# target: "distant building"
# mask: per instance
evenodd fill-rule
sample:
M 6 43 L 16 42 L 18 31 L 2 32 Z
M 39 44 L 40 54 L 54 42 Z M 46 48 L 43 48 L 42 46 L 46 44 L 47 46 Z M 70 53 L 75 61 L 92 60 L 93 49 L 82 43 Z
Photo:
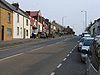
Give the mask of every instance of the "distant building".
M 51 29 L 52 27 L 54 31 L 58 33 L 59 33 L 63 32 L 64 28 L 64 27 L 54 21 L 51 23 L 52 25 Z
M 100 18 L 96 20 L 95 19 L 94 23 L 92 23 L 89 30 L 90 30 L 90 34 L 93 36 L 100 35 Z
M 48 37 L 50 37 L 51 33 L 52 35 L 51 30 L 51 21 L 50 23 L 49 19 L 45 19 L 44 24 L 45 31 Z M 43 28 L 43 30 L 44 30 L 44 29 Z
M 45 18 L 43 18 L 41 13 L 40 10 L 38 11 L 26 11 L 27 13 L 31 18 L 31 22 L 33 30 L 33 34 L 34 33 L 40 36 L 39 34 L 43 31 L 43 19 Z M 33 21 L 32 22 L 32 20 L 33 20 Z

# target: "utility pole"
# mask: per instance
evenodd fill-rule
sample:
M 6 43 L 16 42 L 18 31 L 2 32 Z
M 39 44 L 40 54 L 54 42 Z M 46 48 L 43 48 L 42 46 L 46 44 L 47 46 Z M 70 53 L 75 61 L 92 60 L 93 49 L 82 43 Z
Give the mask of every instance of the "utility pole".
M 85 23 L 85 29 L 87 26 L 87 11 L 80 11 L 84 13 L 84 17 Z

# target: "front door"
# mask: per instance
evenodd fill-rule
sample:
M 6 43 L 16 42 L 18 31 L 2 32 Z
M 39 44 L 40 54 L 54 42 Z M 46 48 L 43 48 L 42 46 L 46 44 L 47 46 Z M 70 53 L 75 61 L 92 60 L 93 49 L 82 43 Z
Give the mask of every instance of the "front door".
M 1 32 L 2 36 L 1 34 L 2 38 L 0 39 L 4 40 L 4 26 L 2 26 L 2 34 Z
M 24 31 L 23 35 L 24 33 L 24 39 L 25 37 L 25 33 L 26 35 L 25 31 L 26 31 L 24 27 Z

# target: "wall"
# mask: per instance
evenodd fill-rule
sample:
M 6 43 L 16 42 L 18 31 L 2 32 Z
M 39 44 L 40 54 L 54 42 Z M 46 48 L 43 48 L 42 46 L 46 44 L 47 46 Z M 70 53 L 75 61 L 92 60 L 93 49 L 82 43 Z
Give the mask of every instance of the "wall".
M 25 17 L 23 17 L 24 23 L 24 29 L 25 29 L 23 34 L 24 36 L 24 38 L 28 39 L 26 38 L 30 38 L 30 34 L 31 36 L 30 31 L 30 27 L 31 29 L 30 24 L 30 19 Z M 28 25 L 26 25 L 26 20 L 28 20 Z M 27 29 L 28 31 L 28 37 L 27 34 Z
M 6 41 L 6 40 L 12 40 L 13 39 L 13 12 L 9 10 L 4 9 L 0 8 L 1 12 L 0 14 L 1 15 L 1 18 L 0 18 L 1 20 L 0 21 L 1 21 L 1 24 L 0 24 L 0 29 L 2 26 L 4 26 L 4 39 Z M 10 13 L 11 18 L 10 18 L 10 23 L 8 22 L 8 13 Z M 1 37 L 3 37 L 1 36 L 1 33 L 0 33 L 0 36 L 1 36 L 0 39 L 1 40 Z M 2 32 L 0 31 L 0 32 Z
M 24 26 L 23 21 L 23 16 L 19 14 L 19 22 L 17 22 L 17 14 L 19 13 L 13 12 L 13 16 L 14 18 L 13 23 L 14 21 L 14 27 L 13 25 L 14 30 L 12 31 L 14 31 L 13 36 L 14 39 L 22 39 L 23 37 L 23 24 Z M 17 35 L 17 27 L 19 27 L 19 35 Z
M 95 33 L 95 26 L 93 24 L 90 29 L 90 33 L 93 37 Z
M 43 28 L 42 30 L 42 25 L 39 21 L 38 24 L 38 32 L 42 32 Z

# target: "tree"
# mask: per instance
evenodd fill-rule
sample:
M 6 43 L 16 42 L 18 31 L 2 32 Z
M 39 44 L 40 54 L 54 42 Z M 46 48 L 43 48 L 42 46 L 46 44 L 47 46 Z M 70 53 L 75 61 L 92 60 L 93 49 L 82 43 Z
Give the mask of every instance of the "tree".
M 74 36 L 75 33 L 72 28 L 71 29 L 68 25 L 67 28 L 66 27 L 63 31 L 68 34 L 73 34 Z

